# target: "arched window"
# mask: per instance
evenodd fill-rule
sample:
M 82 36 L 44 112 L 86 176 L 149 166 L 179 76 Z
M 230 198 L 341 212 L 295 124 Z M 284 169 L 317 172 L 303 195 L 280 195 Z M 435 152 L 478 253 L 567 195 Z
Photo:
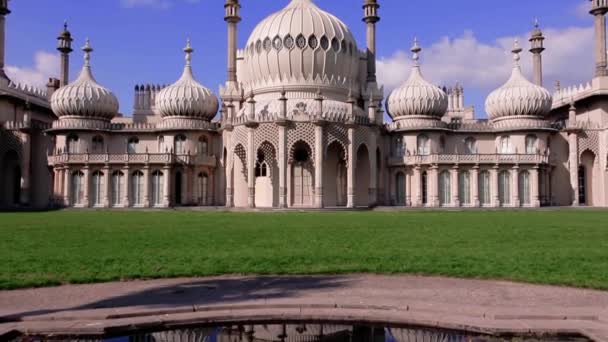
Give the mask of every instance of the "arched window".
M 79 148 L 79 139 L 77 135 L 69 135 L 67 138 L 67 152 L 73 154 L 80 153 Z
M 479 192 L 478 196 L 482 205 L 487 206 L 491 205 L 491 188 L 490 173 L 487 171 L 482 171 L 479 175 L 479 181 L 478 188 Z
M 518 186 L 519 190 L 519 194 L 521 203 L 523 206 L 527 206 L 531 205 L 530 186 L 530 173 L 527 171 L 522 171 L 519 175 Z
M 501 171 L 499 174 L 499 200 L 501 206 L 507 206 L 511 204 L 511 173 L 508 171 Z
M 472 137 L 468 137 L 465 141 L 465 153 L 468 154 L 477 154 L 477 148 L 476 139 Z
M 439 140 L 440 148 L 440 153 L 442 154 L 446 153 L 446 140 L 445 136 L 440 136 L 440 142 Z
M 586 170 L 585 166 L 580 165 L 578 171 L 578 178 L 579 196 L 578 200 L 580 205 L 587 205 L 587 183 Z
M 403 172 L 398 172 L 395 177 L 395 195 L 396 205 L 398 205 L 402 206 L 406 204 L 405 193 L 406 193 L 405 182 L 405 176 Z
M 430 153 L 430 142 L 428 136 L 424 135 L 419 135 L 417 139 L 417 143 L 418 153 L 420 155 L 429 155 Z
M 439 178 L 439 188 L 440 206 L 447 206 L 451 204 L 451 176 L 450 171 L 447 170 L 440 173 Z
M 163 153 L 167 151 L 165 151 L 164 142 L 164 136 L 159 136 L 158 139 L 158 153 Z
M 265 155 L 263 151 L 259 149 L 255 169 L 255 177 L 268 177 L 269 175 L 268 168 L 268 164 L 265 159 Z
M 92 152 L 95 153 L 103 153 L 104 151 L 104 140 L 102 136 L 94 136 L 92 140 Z
M 512 152 L 510 138 L 509 136 L 501 136 L 499 142 L 499 147 L 498 149 L 500 154 L 511 154 Z
M 186 154 L 186 137 L 183 135 L 178 135 L 175 137 L 174 146 L 175 154 Z
M 401 137 L 395 137 L 394 142 L 394 149 L 393 147 L 395 157 L 403 157 L 406 153 L 406 147 L 405 140 Z
M 84 193 L 85 189 L 84 178 L 84 173 L 81 171 L 77 171 L 72 174 L 72 189 L 71 195 L 72 205 L 78 205 L 83 204 Z
M 93 206 L 103 206 L 104 204 L 103 197 L 105 192 L 104 181 L 104 175 L 101 171 L 97 171 L 92 174 L 91 194 L 91 198 Z
M 423 205 L 428 205 L 428 175 L 426 171 L 425 170 L 422 174 L 422 182 L 421 186 L 422 194 L 422 201 Z
M 470 174 L 468 171 L 464 171 L 459 173 L 459 198 L 462 205 L 469 205 L 471 204 L 471 200 L 470 187 L 471 189 L 470 180 Z
M 208 181 L 208 175 L 205 173 L 200 173 L 198 176 L 198 191 L 197 191 L 199 198 L 198 203 L 203 206 L 207 206 L 208 204 L 208 190 L 209 186 Z
M 209 154 L 208 147 L 208 141 L 206 136 L 203 136 L 199 138 L 198 143 L 198 147 L 197 149 L 199 154 L 205 156 Z
M 131 199 L 134 206 L 142 206 L 144 203 L 143 199 L 144 197 L 144 176 L 143 172 L 139 171 L 134 171 L 131 176 Z
M 530 135 L 526 136 L 525 141 L 526 154 L 537 154 L 538 149 L 537 146 L 537 137 L 534 135 Z
M 137 152 L 137 148 L 139 143 L 139 139 L 136 137 L 131 137 L 133 138 L 129 138 L 127 146 L 127 153 L 132 154 L 138 153 Z
M 120 171 L 115 171 L 112 175 L 112 182 L 111 186 L 112 190 L 112 206 L 120 206 L 122 202 L 123 195 L 124 179 L 124 174 Z
M 162 206 L 164 201 L 164 174 L 160 171 L 155 171 L 152 175 L 152 202 L 154 206 Z

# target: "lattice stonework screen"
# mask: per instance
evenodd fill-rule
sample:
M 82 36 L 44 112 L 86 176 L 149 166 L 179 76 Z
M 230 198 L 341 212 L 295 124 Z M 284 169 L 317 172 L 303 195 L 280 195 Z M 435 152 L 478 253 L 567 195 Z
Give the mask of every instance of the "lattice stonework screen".
M 287 133 L 287 139 L 288 151 L 290 151 L 290 158 L 293 148 L 294 144 L 299 141 L 305 142 L 310 148 L 310 155 L 311 161 L 314 161 L 315 149 L 315 129 L 313 123 L 296 123 L 291 127 L 290 127 Z
M 599 162 L 599 155 L 600 157 L 599 148 L 599 131 L 584 131 L 578 135 L 579 155 L 579 163 L 581 157 L 584 152 L 588 150 L 594 153 L 596 157 L 596 162 Z

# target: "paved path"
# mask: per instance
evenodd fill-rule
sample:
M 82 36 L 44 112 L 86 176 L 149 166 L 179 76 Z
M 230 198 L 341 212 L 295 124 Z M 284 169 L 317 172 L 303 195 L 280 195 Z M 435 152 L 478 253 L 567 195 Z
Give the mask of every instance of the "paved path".
M 123 282 L 88 285 L 71 285 L 51 288 L 33 289 L 0 292 L 0 334 L 14 330 L 33 333 L 77 333 L 100 334 L 138 327 L 168 327 L 186 323 L 237 322 L 263 321 L 280 318 L 288 320 L 324 319 L 338 321 L 403 323 L 492 332 L 558 332 L 583 333 L 598 341 L 608 341 L 608 292 L 569 288 L 531 285 L 497 281 L 465 280 L 433 277 L 353 275 L 348 276 L 280 277 L 224 277 Z

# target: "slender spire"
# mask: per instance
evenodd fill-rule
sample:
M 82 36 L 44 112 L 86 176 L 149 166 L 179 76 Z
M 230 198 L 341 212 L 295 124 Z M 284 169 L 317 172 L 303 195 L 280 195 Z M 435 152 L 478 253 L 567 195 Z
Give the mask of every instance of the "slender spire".
M 185 46 L 184 51 L 186 55 L 185 59 L 186 61 L 186 66 L 190 67 L 191 65 L 192 58 L 192 54 L 194 51 L 194 50 L 191 45 L 191 41 L 189 37 L 187 40 L 186 48 Z
M 519 40 L 517 38 L 514 43 L 513 48 L 511 52 L 513 53 L 514 67 L 516 67 L 518 70 L 520 67 L 520 58 L 521 60 L 520 53 L 523 51 L 519 44 Z
M 95 50 L 90 46 L 90 41 L 87 37 L 86 41 L 85 46 L 83 46 L 82 50 L 84 53 L 85 67 L 90 68 L 91 53 Z
M 412 58 L 415 67 L 419 67 L 420 51 L 421 53 L 422 49 L 419 45 L 417 37 L 414 38 L 414 43 L 411 49 L 412 54 L 413 52 Z

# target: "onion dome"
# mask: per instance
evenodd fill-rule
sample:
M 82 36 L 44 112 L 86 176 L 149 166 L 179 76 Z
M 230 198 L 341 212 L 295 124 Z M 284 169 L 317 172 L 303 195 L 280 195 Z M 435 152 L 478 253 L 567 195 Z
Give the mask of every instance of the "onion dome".
M 110 120 L 116 115 L 119 109 L 119 104 L 115 95 L 109 90 L 98 84 L 92 74 L 90 61 L 93 50 L 87 38 L 86 45 L 83 47 L 85 63 L 79 77 L 73 82 L 61 88 L 54 92 L 51 98 L 51 106 L 54 113 L 59 117 L 73 116 L 87 118 L 91 119 Z
M 360 63 L 357 45 L 353 35 L 350 30 L 340 19 L 316 6 L 312 0 L 292 0 L 285 8 L 271 15 L 259 23 L 253 31 L 248 40 L 244 52 L 244 65 L 242 79 L 246 82 L 251 83 L 254 90 L 264 86 L 255 86 L 256 83 L 267 84 L 267 80 L 299 80 L 295 83 L 307 84 L 316 78 L 334 80 L 340 84 L 354 83 L 358 79 Z
M 490 119 L 495 120 L 521 116 L 533 116 L 542 117 L 550 111 L 552 103 L 552 98 L 549 92 L 542 87 L 534 84 L 526 79 L 522 73 L 519 62 L 522 49 L 516 40 L 513 50 L 514 67 L 510 79 L 502 86 L 490 94 L 486 100 L 486 111 Z
M 395 120 L 403 119 L 414 116 L 429 116 L 439 119 L 446 113 L 448 106 L 448 98 L 446 93 L 438 87 L 425 80 L 421 72 L 419 62 L 419 55 L 422 50 L 418 44 L 416 39 L 411 50 L 413 54 L 413 58 L 414 64 L 408 80 L 401 86 L 393 91 L 389 96 L 387 102 L 387 110 L 390 116 Z
M 218 100 L 211 90 L 205 87 L 195 80 L 193 74 L 191 64 L 193 50 L 189 39 L 187 45 L 184 49 L 186 56 L 186 64 L 181 78 L 175 83 L 161 90 L 156 97 L 156 107 L 163 117 L 185 117 L 197 119 L 210 120 L 216 116 L 219 106 Z

